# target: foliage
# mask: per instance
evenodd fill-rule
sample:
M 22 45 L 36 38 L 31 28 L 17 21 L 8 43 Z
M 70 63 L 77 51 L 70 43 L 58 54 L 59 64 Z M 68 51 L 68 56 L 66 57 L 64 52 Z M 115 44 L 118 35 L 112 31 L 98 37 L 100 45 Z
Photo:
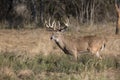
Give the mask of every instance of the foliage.
M 114 0 L 71 0 L 73 1 L 69 0 L 8 0 L 10 1 L 5 0 L 1 0 L 0 3 L 0 7 L 1 11 L 0 16 L 0 21 L 5 22 L 3 21 L 7 21 L 9 24 L 8 28 L 14 27 L 16 28 L 21 27 L 23 27 L 24 26 L 20 24 L 24 23 L 27 24 L 33 22 L 36 24 L 39 24 L 42 28 L 42 26 L 47 18 L 47 21 L 50 17 L 56 20 L 60 21 L 67 17 L 73 17 L 80 23 L 101 23 L 106 22 L 115 21 L 116 17 L 114 5 Z M 22 7 L 21 10 L 20 9 L 19 11 L 20 7 Z M 16 25 L 18 27 L 15 27 Z

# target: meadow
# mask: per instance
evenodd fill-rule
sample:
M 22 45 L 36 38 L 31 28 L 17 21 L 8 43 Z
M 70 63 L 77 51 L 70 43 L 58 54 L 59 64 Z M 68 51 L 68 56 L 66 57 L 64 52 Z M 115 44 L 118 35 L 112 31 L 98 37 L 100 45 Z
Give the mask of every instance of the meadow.
M 38 55 L 33 58 L 29 58 L 27 55 L 19 56 L 15 54 L 17 53 L 2 53 L 4 54 L 0 54 L 0 80 L 57 80 L 55 79 L 62 80 L 119 80 L 120 78 L 120 56 L 116 57 L 118 58 L 112 57 L 105 57 L 104 59 L 100 60 L 97 58 L 87 54 L 88 55 L 83 55 L 79 57 L 78 61 L 74 61 L 73 57 L 64 55 L 59 56 L 54 54 L 46 56 L 42 55 Z
M 120 51 L 120 39 L 110 39 L 107 44 L 106 49 L 102 52 L 101 52 L 103 55 L 103 59 L 99 59 L 92 55 L 88 53 L 87 54 L 83 54 L 79 57 L 77 61 L 75 61 L 73 57 L 64 54 L 53 41 L 50 40 L 50 36 L 52 32 L 47 31 L 42 29 L 35 29 L 29 30 L 31 29 L 21 30 L 14 30 L 1 29 L 0 32 L 0 80 L 57 80 L 106 80 L 119 80 L 120 78 Z M 70 29 L 66 34 L 70 36 L 74 36 L 79 37 L 77 36 L 93 35 L 95 34 L 101 36 L 109 35 L 113 35 L 114 33 L 115 27 L 111 27 L 114 26 L 110 24 L 110 26 L 104 27 L 105 26 L 98 27 L 92 26 L 92 28 L 90 27 L 86 27 L 80 28 L 80 32 L 78 28 L 76 33 L 76 30 L 72 31 L 74 29 Z

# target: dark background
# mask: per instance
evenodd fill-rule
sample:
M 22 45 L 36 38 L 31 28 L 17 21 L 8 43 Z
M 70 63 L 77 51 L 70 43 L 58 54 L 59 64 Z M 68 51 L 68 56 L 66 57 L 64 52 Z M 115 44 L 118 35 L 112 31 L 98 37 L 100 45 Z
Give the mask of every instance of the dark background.
M 115 0 L 0 0 L 0 23 L 3 24 L 8 25 L 1 28 L 25 28 L 23 27 L 27 24 L 31 24 L 33 23 L 38 26 L 34 26 L 34 28 L 39 27 L 44 27 L 44 22 L 50 18 L 55 19 L 53 20 L 59 21 L 63 20 L 63 19 L 72 17 L 73 18 L 82 25 L 83 24 L 97 24 L 102 23 L 115 22 L 117 17 L 116 15 L 115 6 L 114 8 Z M 120 1 L 118 0 L 116 0 L 117 3 L 119 3 Z

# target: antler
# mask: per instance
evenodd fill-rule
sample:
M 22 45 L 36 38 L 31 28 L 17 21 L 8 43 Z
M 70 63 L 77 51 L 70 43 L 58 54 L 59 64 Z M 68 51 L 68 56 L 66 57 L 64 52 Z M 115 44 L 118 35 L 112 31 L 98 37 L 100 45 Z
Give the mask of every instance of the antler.
M 53 20 L 53 22 L 50 17 L 47 22 L 47 20 L 45 20 L 45 26 L 50 29 L 56 31 L 65 31 L 66 29 L 69 25 L 69 19 L 67 18 L 61 21 L 57 21 Z M 62 27 L 61 28 L 61 26 L 62 26 Z
M 49 18 L 47 22 L 47 20 L 45 20 L 45 25 L 48 29 L 56 31 L 59 31 L 60 27 L 60 22 L 58 21 L 53 20 L 52 22 L 51 18 Z
M 50 17 L 48 21 L 46 20 L 45 19 L 45 24 L 47 28 L 50 28 L 55 30 L 56 25 L 55 20 L 51 23 L 51 19 Z
M 68 27 L 70 23 L 68 18 L 66 18 L 64 24 L 66 24 L 64 25 Z
M 60 26 L 61 26 L 59 30 L 60 31 L 62 31 L 63 32 L 64 30 L 65 32 L 68 27 L 70 23 L 68 18 L 64 18 L 64 19 L 60 21 Z

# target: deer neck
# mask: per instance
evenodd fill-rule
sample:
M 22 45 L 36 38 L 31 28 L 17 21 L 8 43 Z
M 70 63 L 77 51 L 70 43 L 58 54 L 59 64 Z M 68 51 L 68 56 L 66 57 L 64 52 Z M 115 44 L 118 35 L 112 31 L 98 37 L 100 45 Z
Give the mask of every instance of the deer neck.
M 65 47 L 64 42 L 61 40 L 57 39 L 56 41 L 55 39 L 56 44 L 62 49 Z

